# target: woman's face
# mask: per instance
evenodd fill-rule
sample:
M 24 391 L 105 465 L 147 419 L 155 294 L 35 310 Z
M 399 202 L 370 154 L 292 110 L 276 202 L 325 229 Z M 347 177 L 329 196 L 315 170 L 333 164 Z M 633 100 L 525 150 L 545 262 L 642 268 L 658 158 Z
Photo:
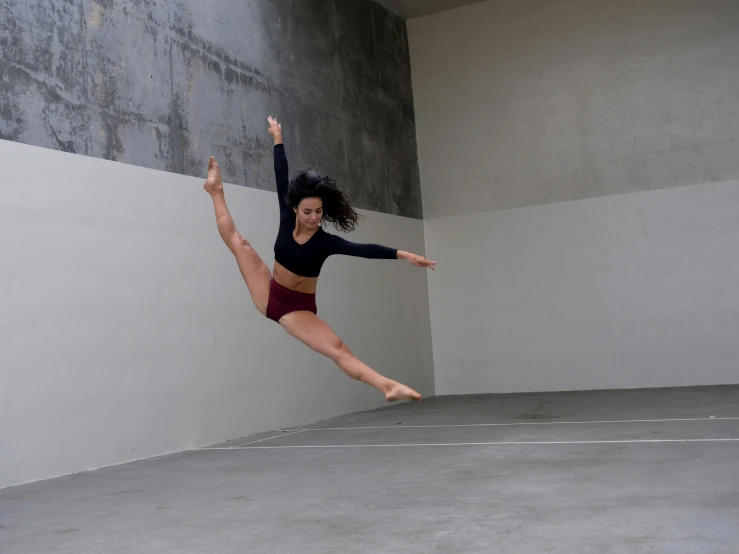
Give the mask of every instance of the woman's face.
M 311 198 L 313 197 L 303 199 L 295 210 L 301 224 L 302 225 L 308 228 L 315 228 L 319 226 L 323 215 L 323 211 L 322 200 L 319 198 Z

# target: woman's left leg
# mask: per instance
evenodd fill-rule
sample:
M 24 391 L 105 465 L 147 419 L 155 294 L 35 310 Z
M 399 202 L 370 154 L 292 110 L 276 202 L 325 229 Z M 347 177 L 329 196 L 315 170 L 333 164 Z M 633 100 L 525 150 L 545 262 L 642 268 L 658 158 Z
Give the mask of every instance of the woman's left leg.
M 355 379 L 366 383 L 374 387 L 384 394 L 388 401 L 408 400 L 415 401 L 421 401 L 421 395 L 417 392 L 402 384 L 387 378 L 378 373 L 358 359 L 345 344 L 324 321 L 311 312 L 305 311 L 296 311 L 285 315 L 280 319 L 279 323 L 288 333 L 319 353 L 326 356 L 336 363 L 346 374 Z

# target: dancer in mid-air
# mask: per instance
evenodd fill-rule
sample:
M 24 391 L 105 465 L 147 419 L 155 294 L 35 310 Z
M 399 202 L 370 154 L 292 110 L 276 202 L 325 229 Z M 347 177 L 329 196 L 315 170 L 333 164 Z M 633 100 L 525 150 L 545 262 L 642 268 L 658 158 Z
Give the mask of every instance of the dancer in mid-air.
M 421 401 L 421 395 L 407 386 L 382 376 L 358 359 L 326 323 L 318 317 L 315 297 L 318 278 L 322 265 L 329 255 L 338 254 L 377 259 L 405 259 L 415 266 L 435 269 L 436 263 L 418 255 L 374 244 L 356 244 L 324 231 L 320 223 L 325 220 L 344 232 L 355 229 L 359 217 L 347 197 L 329 177 L 321 177 L 311 170 L 300 172 L 290 183 L 281 126 L 274 118 L 268 117 L 269 132 L 274 137 L 274 166 L 280 212 L 280 225 L 274 248 L 275 254 L 274 275 L 247 240 L 240 235 L 226 205 L 220 171 L 215 158 L 210 158 L 205 189 L 213 199 L 218 230 L 223 240 L 234 255 L 255 305 L 261 314 L 277 322 L 291 335 L 332 360 L 350 377 L 371 385 L 383 393 L 388 401 L 406 400 Z

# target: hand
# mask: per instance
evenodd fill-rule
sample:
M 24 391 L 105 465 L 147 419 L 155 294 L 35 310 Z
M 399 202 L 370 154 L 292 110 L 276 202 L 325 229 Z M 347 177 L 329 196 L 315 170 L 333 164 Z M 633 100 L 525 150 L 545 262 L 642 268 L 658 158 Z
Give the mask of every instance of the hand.
M 406 259 L 413 265 L 419 267 L 424 267 L 429 268 L 434 271 L 436 268 L 437 261 L 428 261 L 425 257 L 410 253 L 405 252 L 401 252 L 400 256 Z
M 276 138 L 281 136 L 281 124 L 274 118 L 270 116 L 268 117 L 269 127 L 269 133 L 273 135 Z

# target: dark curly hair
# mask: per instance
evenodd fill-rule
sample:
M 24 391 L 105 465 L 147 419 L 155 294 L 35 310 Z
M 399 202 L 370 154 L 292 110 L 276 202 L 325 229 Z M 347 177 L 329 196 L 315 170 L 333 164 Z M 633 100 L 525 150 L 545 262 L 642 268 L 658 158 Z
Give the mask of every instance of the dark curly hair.
M 334 225 L 336 229 L 346 232 L 354 230 L 360 217 L 351 205 L 348 196 L 336 187 L 336 182 L 328 177 L 321 177 L 314 170 L 300 171 L 290 183 L 287 194 L 287 204 L 296 209 L 304 198 L 321 198 L 323 206 L 323 215 L 322 219 Z

